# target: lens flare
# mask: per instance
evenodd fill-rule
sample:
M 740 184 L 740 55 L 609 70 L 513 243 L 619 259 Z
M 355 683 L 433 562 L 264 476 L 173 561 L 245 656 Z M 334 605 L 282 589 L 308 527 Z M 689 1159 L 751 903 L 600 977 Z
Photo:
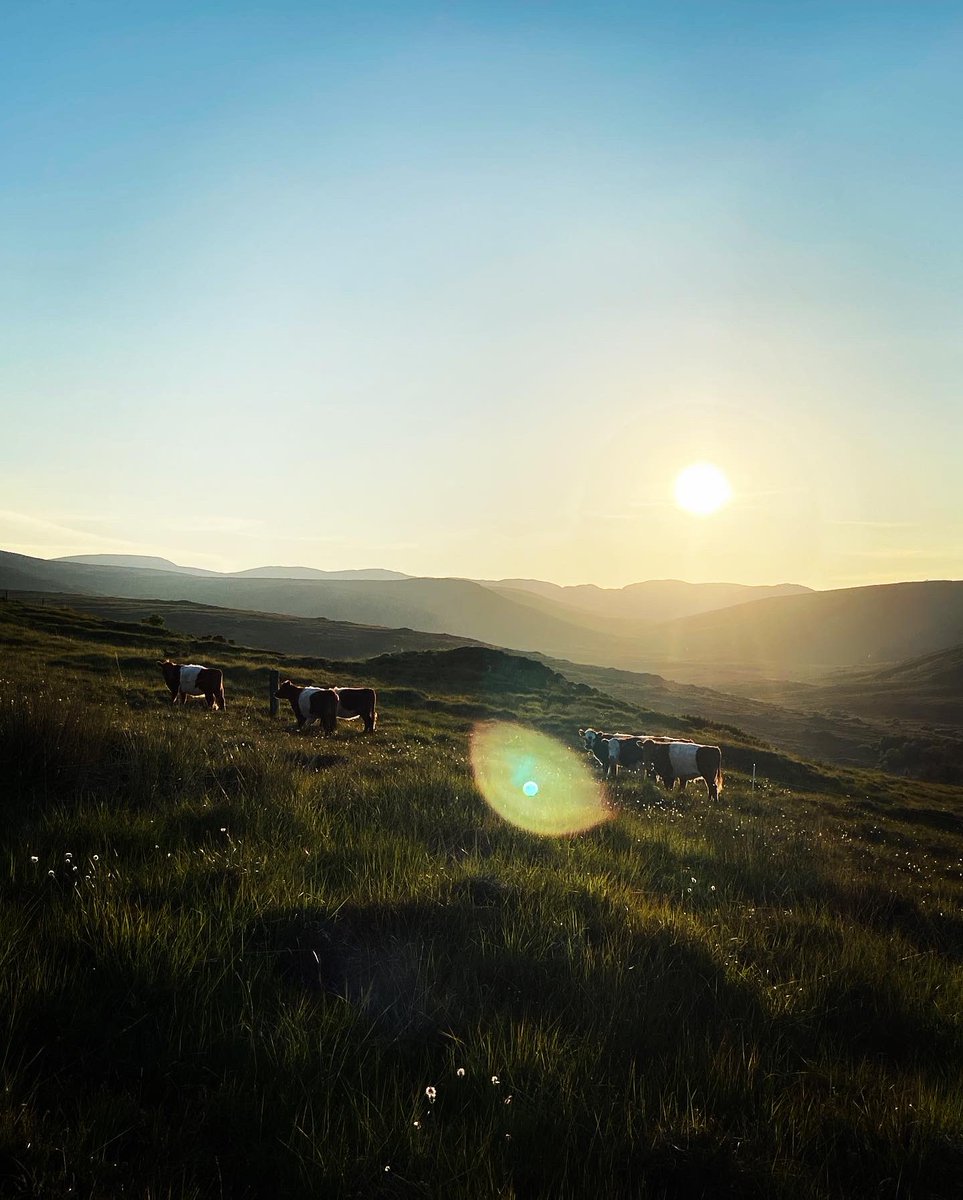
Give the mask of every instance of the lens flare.
M 599 783 L 577 753 L 544 734 L 506 722 L 477 724 L 471 736 L 471 761 L 477 786 L 488 804 L 506 821 L 534 833 L 549 836 L 556 836 L 583 832 L 611 816 L 604 799 Z

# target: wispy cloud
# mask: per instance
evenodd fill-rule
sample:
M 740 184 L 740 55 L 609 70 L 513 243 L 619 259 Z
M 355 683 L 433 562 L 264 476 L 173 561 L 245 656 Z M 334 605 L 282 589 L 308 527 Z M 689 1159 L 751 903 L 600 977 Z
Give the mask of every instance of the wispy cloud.
M 254 536 L 263 534 L 268 525 L 264 519 L 208 515 L 197 515 L 175 520 L 165 520 L 159 523 L 159 528 L 180 533 L 219 533 Z
M 848 556 L 855 558 L 901 561 L 929 561 L 934 563 L 947 562 L 950 556 L 945 548 L 934 548 L 930 547 L 916 548 L 899 548 L 886 547 L 870 549 L 849 551 Z
M 0 541 L 9 546 L 30 547 L 50 546 L 57 549 L 82 547 L 89 550 L 93 541 L 100 546 L 128 549 L 138 547 L 137 543 L 107 534 L 95 533 L 65 523 L 61 520 L 32 516 L 11 510 L 0 510 Z
M 920 527 L 918 522 L 902 521 L 883 521 L 848 519 L 829 519 L 826 523 L 833 526 L 865 528 L 886 530 L 893 529 L 912 529 Z

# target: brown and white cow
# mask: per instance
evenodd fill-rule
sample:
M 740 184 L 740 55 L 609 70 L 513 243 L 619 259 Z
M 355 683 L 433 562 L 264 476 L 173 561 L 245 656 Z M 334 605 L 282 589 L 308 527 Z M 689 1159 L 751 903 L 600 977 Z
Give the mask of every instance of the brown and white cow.
M 690 779 L 701 778 L 706 782 L 709 799 L 717 800 L 723 785 L 721 763 L 721 749 L 717 746 L 709 746 L 688 742 L 658 742 L 653 739 L 648 739 L 641 745 L 643 769 L 651 769 L 669 790 L 679 781 L 679 792 L 684 792 L 686 785 Z
M 204 695 L 209 708 L 219 707 L 222 711 L 226 708 L 223 684 L 223 677 L 220 669 L 207 667 L 197 664 L 177 664 L 168 659 L 163 661 L 158 661 L 166 684 L 172 695 L 172 704 L 176 705 L 178 700 L 185 705 L 188 695 Z
M 326 736 L 335 733 L 338 704 L 338 696 L 332 689 L 297 685 L 288 679 L 281 682 L 275 694 L 276 698 L 289 700 L 296 719 L 299 730 L 304 730 L 317 720 L 321 722 L 322 730 Z
M 279 686 L 275 694 L 277 698 L 290 700 L 299 729 L 307 728 L 316 720 L 320 721 L 325 735 L 335 734 L 338 717 L 349 720 L 361 718 L 365 732 L 373 732 L 376 722 L 376 692 L 370 688 L 322 688 L 296 685 L 290 680 L 285 680 Z

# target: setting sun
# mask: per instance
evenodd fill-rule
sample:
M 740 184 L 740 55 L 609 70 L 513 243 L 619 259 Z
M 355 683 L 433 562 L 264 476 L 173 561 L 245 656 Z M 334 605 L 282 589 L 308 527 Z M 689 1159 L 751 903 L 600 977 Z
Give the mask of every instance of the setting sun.
M 675 500 L 681 508 L 695 515 L 706 516 L 715 512 L 730 500 L 732 494 L 730 485 L 723 472 L 717 467 L 708 463 L 696 463 L 684 469 L 677 478 L 675 484 Z

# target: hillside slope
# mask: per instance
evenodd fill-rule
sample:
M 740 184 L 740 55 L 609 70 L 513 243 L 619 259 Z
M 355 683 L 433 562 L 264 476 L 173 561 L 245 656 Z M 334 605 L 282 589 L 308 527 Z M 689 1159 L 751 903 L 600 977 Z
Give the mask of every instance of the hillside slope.
M 963 646 L 956 646 L 876 670 L 854 670 L 839 674 L 823 685 L 807 688 L 802 694 L 809 705 L 825 709 L 842 710 L 867 716 L 907 719 L 951 726 L 963 730 Z
M 322 617 L 299 617 L 203 604 L 185 600 L 144 600 L 93 595 L 31 591 L 9 592 L 12 599 L 35 605 L 44 604 L 94 615 L 106 621 L 141 623 L 160 618 L 159 629 L 209 640 L 222 640 L 300 657 L 363 659 L 386 653 L 413 650 L 440 650 L 479 643 L 452 635 L 424 633 L 415 630 L 328 620 Z
M 759 600 L 735 607 L 668 622 L 659 627 L 660 652 L 656 661 L 668 659 L 724 664 L 729 663 L 754 664 L 779 673 L 846 666 L 892 663 L 957 645 L 963 640 L 963 581 L 927 581 L 863 587 Z
M 146 627 L 0 601 L 0 748 L 1 974 L 4 1086 L 0 1091 L 0 1191 L 20 1197 L 429 1198 L 792 1200 L 956 1200 L 963 1142 L 963 908 L 961 791 L 864 772 L 819 769 L 698 721 L 671 721 L 571 683 L 538 663 L 479 646 L 351 664 L 309 659 L 297 665 L 319 684 L 360 678 L 379 687 L 379 730 L 367 736 L 343 724 L 333 738 L 295 733 L 289 714 L 269 716 L 266 685 L 278 656 Z M 723 734 L 725 790 L 714 804 L 698 788 L 671 794 L 631 772 L 603 784 L 574 750 L 574 728 L 589 707 L 614 725 L 680 728 L 698 738 Z M 155 661 L 166 648 L 197 662 L 215 653 L 226 674 L 227 711 L 170 706 Z M 535 836 L 526 822 L 565 805 L 575 780 L 592 796 L 599 824 L 579 835 Z M 476 754 L 478 728 L 493 734 L 504 787 L 491 791 Z

